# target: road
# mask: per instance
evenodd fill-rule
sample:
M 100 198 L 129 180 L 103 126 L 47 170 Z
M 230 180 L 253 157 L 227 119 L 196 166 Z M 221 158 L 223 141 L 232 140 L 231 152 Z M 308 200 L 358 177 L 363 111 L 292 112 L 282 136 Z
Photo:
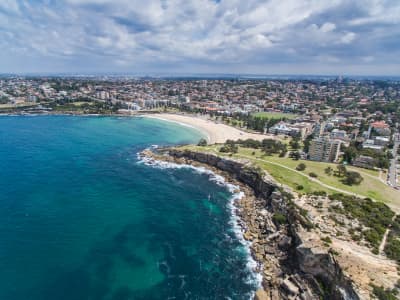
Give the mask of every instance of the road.
M 397 185 L 397 153 L 400 142 L 400 135 L 399 133 L 395 133 L 393 137 L 394 142 L 393 151 L 392 149 L 393 158 L 390 162 L 390 166 L 388 172 L 388 176 L 387 180 L 389 185 L 393 187 L 396 187 Z

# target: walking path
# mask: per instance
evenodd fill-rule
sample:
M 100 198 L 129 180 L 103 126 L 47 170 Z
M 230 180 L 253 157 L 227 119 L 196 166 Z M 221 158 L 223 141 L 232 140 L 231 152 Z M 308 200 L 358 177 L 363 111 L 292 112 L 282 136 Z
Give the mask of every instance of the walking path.
M 289 170 L 298 174 L 310 180 L 311 181 L 331 190 L 334 191 L 345 194 L 355 196 L 359 198 L 365 198 L 367 197 L 376 202 L 380 202 L 375 199 L 365 195 L 355 193 L 335 187 L 322 182 L 319 179 L 311 177 L 309 175 L 302 173 L 302 172 L 292 168 L 283 165 L 278 163 L 266 160 L 265 159 L 255 158 L 251 156 L 239 154 L 235 154 L 239 157 L 251 160 L 256 160 L 260 161 L 280 167 Z M 394 212 L 400 214 L 400 208 L 399 206 L 392 203 L 386 203 Z M 366 173 L 361 171 L 362 174 L 377 179 L 377 177 Z M 222 154 L 216 151 L 217 150 L 212 149 L 211 151 L 218 155 Z
M 355 196 L 362 198 L 364 198 L 367 196 L 359 194 L 350 192 L 339 188 L 334 187 L 324 183 L 319 180 L 301 172 L 301 171 L 296 170 L 278 163 L 269 161 L 267 160 L 257 158 L 253 158 L 253 159 L 261 161 L 278 166 L 297 173 L 298 174 L 309 179 L 310 180 L 323 186 L 327 188 L 338 192 Z M 243 155 L 238 155 L 247 158 L 251 158 L 251 157 Z M 377 200 L 371 199 L 375 201 Z
M 354 196 L 361 198 L 365 198 L 367 197 L 374 201 L 378 202 L 380 202 L 375 199 L 372 198 L 365 195 L 355 193 L 332 186 L 322 182 L 319 180 L 301 172 L 297 170 L 283 165 L 275 162 L 273 162 L 263 159 L 256 158 L 245 155 L 237 155 L 244 158 L 256 160 L 265 162 L 274 165 L 281 167 L 296 173 L 304 177 L 305 177 L 311 181 L 331 190 L 341 193 Z M 391 203 L 385 203 L 396 213 L 400 213 L 400 207 Z M 374 178 L 377 178 L 372 175 L 363 172 L 363 174 L 365 174 Z
M 385 254 L 383 252 L 384 250 L 384 246 L 385 248 L 387 238 L 389 234 L 391 227 L 391 223 L 386 230 L 383 237 L 378 250 L 379 250 L 379 254 L 381 255 Z M 395 214 L 392 219 L 392 223 L 395 220 L 398 215 L 399 214 Z

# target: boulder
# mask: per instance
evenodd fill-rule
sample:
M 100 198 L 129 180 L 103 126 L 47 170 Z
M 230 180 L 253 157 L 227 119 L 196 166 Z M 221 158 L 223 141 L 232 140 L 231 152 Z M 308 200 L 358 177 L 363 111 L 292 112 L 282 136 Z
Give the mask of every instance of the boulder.
M 261 289 L 258 289 L 255 294 L 254 300 L 270 300 L 270 298 L 268 294 L 265 290 Z

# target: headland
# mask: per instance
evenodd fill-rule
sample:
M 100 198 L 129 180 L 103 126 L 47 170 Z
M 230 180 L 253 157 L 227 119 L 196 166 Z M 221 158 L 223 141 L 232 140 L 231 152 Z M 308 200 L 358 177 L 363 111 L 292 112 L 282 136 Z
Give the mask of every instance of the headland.
M 204 166 L 221 175 L 228 181 L 240 186 L 246 196 L 236 201 L 237 214 L 241 221 L 243 237 L 251 243 L 252 256 L 260 264 L 257 270 L 262 276 L 262 286 L 255 295 L 255 299 L 262 300 L 285 299 L 375 299 L 374 295 L 381 293 L 393 296 L 399 279 L 398 262 L 388 253 L 378 252 L 368 234 L 392 219 L 394 227 L 399 221 L 387 205 L 370 200 L 342 194 L 300 195 L 287 186 L 277 183 L 273 177 L 247 160 L 224 156 L 204 151 L 199 146 L 194 150 L 183 147 L 162 149 L 156 152 L 146 151 L 142 154 L 153 159 L 197 166 Z M 376 215 L 376 219 L 372 224 L 368 220 L 371 210 L 382 215 Z M 392 239 L 397 237 L 392 234 Z

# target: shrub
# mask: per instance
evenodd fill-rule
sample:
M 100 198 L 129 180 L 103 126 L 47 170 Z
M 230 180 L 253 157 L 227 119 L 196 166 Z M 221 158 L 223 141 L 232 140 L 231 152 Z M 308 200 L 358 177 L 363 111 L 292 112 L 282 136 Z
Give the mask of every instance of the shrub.
M 207 140 L 203 138 L 201 139 L 200 140 L 197 145 L 200 146 L 207 146 Z
M 354 196 L 339 194 L 333 194 L 328 197 L 332 200 L 336 200 L 341 202 L 343 207 L 342 213 L 359 221 L 362 226 L 368 227 L 368 230 L 360 232 L 360 238 L 364 238 L 376 252 L 382 239 L 386 229 L 391 224 L 393 224 L 392 219 L 394 212 L 386 205 L 380 202 L 375 202 L 367 198 L 362 199 Z
M 330 166 L 324 169 L 324 170 L 327 175 L 331 175 L 333 172 L 333 170 Z
M 315 191 L 311 193 L 313 194 L 311 195 L 320 196 L 325 196 L 328 194 L 324 191 Z
M 331 238 L 328 236 L 321 238 L 321 241 L 325 242 L 323 243 L 331 244 L 332 242 Z
M 384 250 L 386 254 L 389 258 L 393 259 L 400 263 L 400 238 L 399 240 L 400 232 L 400 216 L 397 216 L 394 222 L 393 222 L 391 230 L 390 230 L 386 245 Z
M 290 152 L 289 157 L 293 159 L 294 160 L 299 160 L 300 158 L 300 153 L 298 151 L 292 152 L 294 151 Z
M 286 224 L 287 220 L 286 216 L 280 213 L 275 213 L 272 218 L 274 223 L 278 225 L 281 225 Z
M 225 144 L 221 147 L 219 151 L 223 153 L 237 153 L 238 151 L 238 147 L 233 141 L 227 140 Z
M 397 299 L 396 294 L 393 290 L 386 289 L 386 290 L 382 287 L 377 287 L 379 286 L 372 285 L 373 289 L 373 292 L 372 292 L 375 297 L 380 300 L 395 300 Z
M 297 165 L 296 170 L 300 171 L 304 171 L 306 169 L 306 165 L 303 163 L 301 163 Z
M 299 185 L 295 188 L 298 190 L 303 190 L 304 188 L 304 186 L 303 185 Z
M 309 175 L 310 177 L 317 178 L 318 176 L 316 173 L 312 172 L 310 172 Z

